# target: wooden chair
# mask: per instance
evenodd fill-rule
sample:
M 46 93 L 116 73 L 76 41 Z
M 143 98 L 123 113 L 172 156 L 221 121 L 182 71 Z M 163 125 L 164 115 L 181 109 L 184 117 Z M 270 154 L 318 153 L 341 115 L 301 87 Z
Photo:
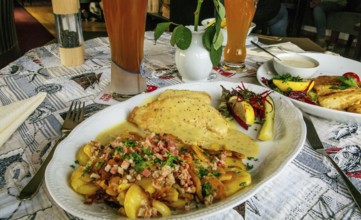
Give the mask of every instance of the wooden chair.
M 360 22 L 361 18 L 361 13 L 357 12 L 343 11 L 329 14 L 327 17 L 327 28 L 331 30 L 331 36 L 330 40 L 331 44 L 335 44 L 338 38 L 339 34 L 340 33 L 344 33 L 349 34 L 348 42 L 347 43 L 347 47 L 351 47 L 353 40 L 358 36 L 359 32 L 359 31 L 355 29 L 355 25 Z
M 170 21 L 174 22 L 178 24 L 189 25 L 193 25 L 194 23 L 194 12 L 196 8 L 197 2 L 198 1 L 190 0 L 171 0 L 170 3 Z M 199 22 L 200 22 L 204 19 L 214 17 L 214 11 L 213 2 L 211 1 L 204 1 L 201 9 Z
M 0 69 L 2 68 L 12 61 L 20 57 L 20 51 L 16 31 L 14 15 L 14 0 L 0 0 L 0 9 L 1 13 L 0 20 Z
M 308 1 L 302 0 L 281 0 L 281 2 L 285 5 L 289 12 L 289 23 L 288 32 L 289 36 L 297 37 L 300 36 L 301 30 L 303 24 L 304 16 L 307 6 Z
M 355 30 L 359 31 L 358 32 L 357 40 L 356 45 L 354 52 L 353 58 L 357 60 L 360 60 L 361 56 L 361 19 L 360 22 L 355 25 Z

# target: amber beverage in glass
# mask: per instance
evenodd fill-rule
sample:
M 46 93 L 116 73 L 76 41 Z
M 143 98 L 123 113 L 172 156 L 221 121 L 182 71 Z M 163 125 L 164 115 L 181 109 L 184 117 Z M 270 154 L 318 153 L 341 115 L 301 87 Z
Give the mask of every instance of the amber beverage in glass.
M 255 0 L 224 0 L 225 5 L 227 24 L 227 43 L 224 49 L 224 60 L 223 67 L 226 69 L 242 70 L 246 67 L 244 63 L 246 58 L 246 40 L 248 33 L 248 31 L 254 16 L 256 8 Z
M 111 77 L 110 90 L 116 94 L 125 95 L 134 95 L 146 91 L 146 83 L 141 74 L 141 68 L 144 52 L 144 40 L 146 16 L 147 4 L 147 0 L 103 0 L 103 7 L 106 26 L 110 44 L 112 64 L 111 65 Z

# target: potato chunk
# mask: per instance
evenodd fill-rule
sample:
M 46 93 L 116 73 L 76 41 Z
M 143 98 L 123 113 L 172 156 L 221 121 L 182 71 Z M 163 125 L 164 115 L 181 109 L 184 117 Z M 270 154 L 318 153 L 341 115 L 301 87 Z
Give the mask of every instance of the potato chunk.
M 145 193 L 141 187 L 135 184 L 133 184 L 128 190 L 125 196 L 124 205 L 125 212 L 128 218 L 137 218 L 137 215 L 139 210 L 142 206 L 146 206 L 149 205 L 149 202 L 147 194 Z

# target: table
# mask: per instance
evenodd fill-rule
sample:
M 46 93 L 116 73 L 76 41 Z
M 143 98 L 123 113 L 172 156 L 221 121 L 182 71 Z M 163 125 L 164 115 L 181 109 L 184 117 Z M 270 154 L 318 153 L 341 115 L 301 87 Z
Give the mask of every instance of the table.
M 22 187 L 26 184 L 45 158 L 51 147 L 51 142 L 59 136 L 64 116 L 72 100 L 78 99 L 86 102 L 86 117 L 108 106 L 103 104 L 103 93 L 110 81 L 110 52 L 108 38 L 96 38 L 85 42 L 85 64 L 74 68 L 62 67 L 60 63 L 57 45 L 52 44 L 30 50 L 24 56 L 0 70 L 0 104 L 4 105 L 30 97 L 41 91 L 48 92 L 47 98 L 0 149 L 0 219 L 76 219 L 55 204 L 47 193 L 44 185 L 40 188 L 40 193 L 30 201 L 20 201 L 15 198 Z M 300 153 L 278 176 L 268 183 L 256 194 L 245 203 L 245 219 L 361 219 L 361 213 L 353 201 L 340 177 L 325 158 L 314 152 L 306 142 Z M 329 150 L 332 156 L 353 156 L 346 159 L 344 169 L 357 188 L 361 190 L 361 136 L 361 123 L 342 123 L 311 117 L 324 144 Z M 145 39 L 145 75 L 149 90 L 171 85 L 182 83 L 178 76 L 174 62 L 174 48 L 169 46 L 169 35 L 163 36 L 155 45 L 152 39 L 152 33 L 147 32 Z M 269 58 L 252 55 L 248 55 L 246 63 L 249 71 L 242 73 L 234 73 L 214 71 L 210 80 L 241 81 L 256 83 L 255 74 L 258 67 Z M 301 52 L 303 50 L 290 42 L 288 45 Z

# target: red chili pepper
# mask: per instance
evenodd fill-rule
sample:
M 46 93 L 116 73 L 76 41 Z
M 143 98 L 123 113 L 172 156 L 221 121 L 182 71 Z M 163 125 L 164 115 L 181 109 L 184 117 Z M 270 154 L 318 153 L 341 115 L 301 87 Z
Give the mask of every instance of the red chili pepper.
M 233 117 L 238 123 L 240 125 L 245 129 L 248 130 L 248 126 L 247 123 L 242 120 L 235 112 L 232 107 L 229 103 L 227 103 L 227 107 L 229 111 Z
M 304 102 L 309 104 L 316 105 L 318 104 L 316 103 L 311 99 L 307 96 L 307 92 L 305 91 L 291 91 L 287 96 L 290 98 Z
M 356 73 L 352 72 L 347 72 L 342 75 L 347 78 L 351 77 L 355 79 L 355 80 L 359 85 L 360 81 L 360 78 Z
M 265 115 L 265 109 L 264 104 L 266 101 L 267 96 L 274 91 L 265 91 L 259 94 L 256 93 L 247 89 L 243 83 L 235 88 L 237 89 L 232 89 L 231 94 L 236 95 L 237 97 L 237 101 L 247 101 L 252 106 L 254 111 L 255 117 L 260 119 L 262 121 Z M 246 127 L 244 126 L 245 122 L 240 122 L 239 119 L 235 118 L 242 127 Z

